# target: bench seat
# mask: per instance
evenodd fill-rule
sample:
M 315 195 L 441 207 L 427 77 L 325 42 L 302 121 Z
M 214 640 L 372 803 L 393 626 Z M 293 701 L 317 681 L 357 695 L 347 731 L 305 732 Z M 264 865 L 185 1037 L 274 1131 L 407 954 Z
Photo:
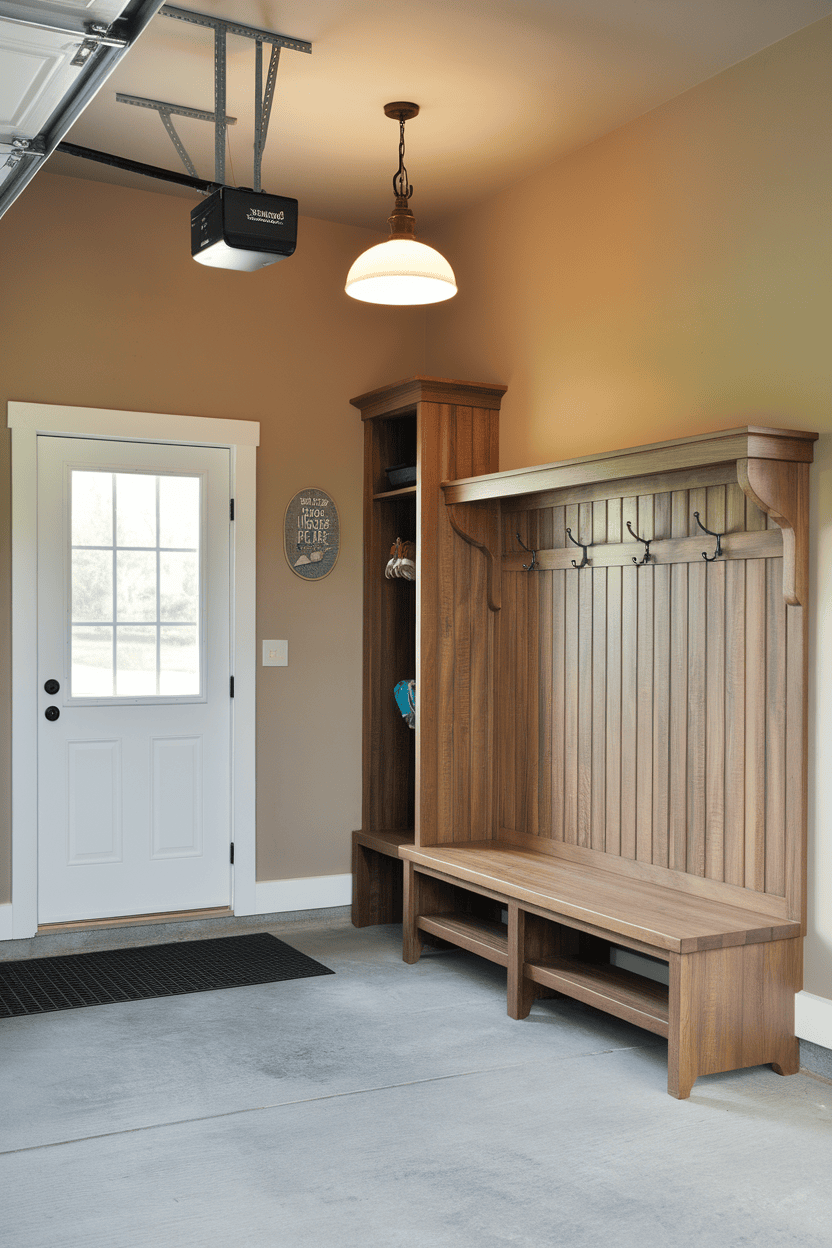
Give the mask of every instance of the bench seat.
M 657 951 L 683 953 L 801 936 L 800 924 L 761 910 L 754 911 L 617 874 L 543 854 L 521 850 L 502 842 L 478 842 L 423 848 L 403 844 L 399 852 L 404 859 L 461 881 L 466 881 L 567 919 L 572 919 L 651 947 Z
M 753 909 L 587 864 L 490 841 L 428 847 L 400 844 L 398 853 L 404 861 L 404 960 L 416 962 L 425 936 L 439 938 L 506 967 L 509 1016 L 525 1019 L 536 997 L 554 993 L 570 996 L 668 1038 L 668 1091 L 678 1098 L 688 1097 L 697 1076 L 767 1063 L 782 1075 L 796 1072 L 800 1054 L 794 1034 L 794 995 L 800 986 L 802 925 L 771 911 L 760 894 L 760 909 Z M 668 963 L 667 987 L 620 967 L 612 952 L 619 945 Z

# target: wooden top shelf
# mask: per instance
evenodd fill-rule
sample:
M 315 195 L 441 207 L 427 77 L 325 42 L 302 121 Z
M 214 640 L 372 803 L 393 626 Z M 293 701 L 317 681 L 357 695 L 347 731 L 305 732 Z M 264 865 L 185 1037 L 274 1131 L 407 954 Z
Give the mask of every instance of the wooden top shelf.
M 400 856 L 435 871 L 471 883 L 559 915 L 633 939 L 657 949 L 680 953 L 801 936 L 801 924 L 764 912 L 765 898 L 761 895 L 759 912 L 680 892 L 672 888 L 529 851 L 520 850 L 500 842 L 479 842 L 460 845 L 400 848 Z
M 762 459 L 811 464 L 817 433 L 750 426 L 575 458 L 571 460 L 484 475 L 442 483 L 446 505 L 507 498 L 605 481 L 685 470 L 744 459 Z

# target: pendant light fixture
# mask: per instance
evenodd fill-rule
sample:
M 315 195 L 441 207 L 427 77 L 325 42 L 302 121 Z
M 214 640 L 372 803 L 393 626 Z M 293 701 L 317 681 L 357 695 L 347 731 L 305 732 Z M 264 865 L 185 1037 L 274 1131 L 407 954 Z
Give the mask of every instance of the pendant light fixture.
M 393 102 L 384 107 L 385 115 L 400 122 L 399 165 L 393 180 L 395 206 L 389 219 L 390 239 L 363 252 L 352 266 L 347 277 L 345 289 L 348 295 L 363 302 L 390 305 L 413 305 L 428 304 L 447 300 L 458 292 L 452 268 L 439 252 L 415 239 L 415 218 L 408 204 L 413 192 L 404 162 L 405 150 L 405 122 L 418 115 L 419 106 L 409 102 Z

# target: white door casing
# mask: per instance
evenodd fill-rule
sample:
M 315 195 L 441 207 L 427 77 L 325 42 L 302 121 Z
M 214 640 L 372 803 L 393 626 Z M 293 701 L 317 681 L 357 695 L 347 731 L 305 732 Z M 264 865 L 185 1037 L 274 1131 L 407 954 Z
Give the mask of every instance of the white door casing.
M 40 924 L 229 906 L 231 890 L 229 564 L 229 451 L 225 449 L 43 436 L 38 437 L 38 625 L 39 687 L 38 806 L 38 918 Z
M 235 521 L 231 530 L 231 667 L 235 677 L 235 696 L 231 703 L 231 822 L 235 851 L 232 904 L 235 914 L 255 914 L 255 594 L 256 449 L 259 442 L 259 425 L 254 422 L 13 402 L 8 405 L 8 422 L 12 435 L 12 875 L 11 938 L 28 938 L 37 932 L 37 744 L 42 697 L 38 679 L 37 646 L 37 440 L 39 434 L 228 448 L 231 459 L 231 489 L 235 502 Z

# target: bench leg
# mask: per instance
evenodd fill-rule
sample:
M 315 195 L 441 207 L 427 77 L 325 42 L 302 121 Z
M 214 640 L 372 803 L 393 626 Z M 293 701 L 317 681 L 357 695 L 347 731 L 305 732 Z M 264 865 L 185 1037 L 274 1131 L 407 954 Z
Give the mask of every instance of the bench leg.
M 798 1046 L 794 1034 L 794 995 L 799 985 L 800 963 L 800 939 L 769 942 L 675 955 L 670 957 L 668 1092 L 677 1098 L 686 1099 L 698 1076 L 770 1063 L 781 1074 L 795 1073 L 799 1066 Z
M 785 1050 L 783 1056 L 777 1061 L 771 1063 L 773 1071 L 779 1075 L 786 1076 L 798 1073 L 800 1068 L 800 1052 L 798 1039 L 795 1037 L 784 1046 Z
M 563 995 L 524 976 L 524 964 L 563 952 L 563 931 L 558 925 L 539 916 L 525 912 L 518 904 L 508 901 L 508 947 L 507 1010 L 510 1017 L 519 1020 L 527 1017 L 536 998 L 557 997 Z M 569 933 L 571 939 L 575 933 Z
M 420 912 L 418 903 L 420 877 L 416 874 L 413 862 L 404 860 L 403 867 L 403 959 L 408 965 L 418 961 L 423 947 L 422 936 L 415 922 Z

